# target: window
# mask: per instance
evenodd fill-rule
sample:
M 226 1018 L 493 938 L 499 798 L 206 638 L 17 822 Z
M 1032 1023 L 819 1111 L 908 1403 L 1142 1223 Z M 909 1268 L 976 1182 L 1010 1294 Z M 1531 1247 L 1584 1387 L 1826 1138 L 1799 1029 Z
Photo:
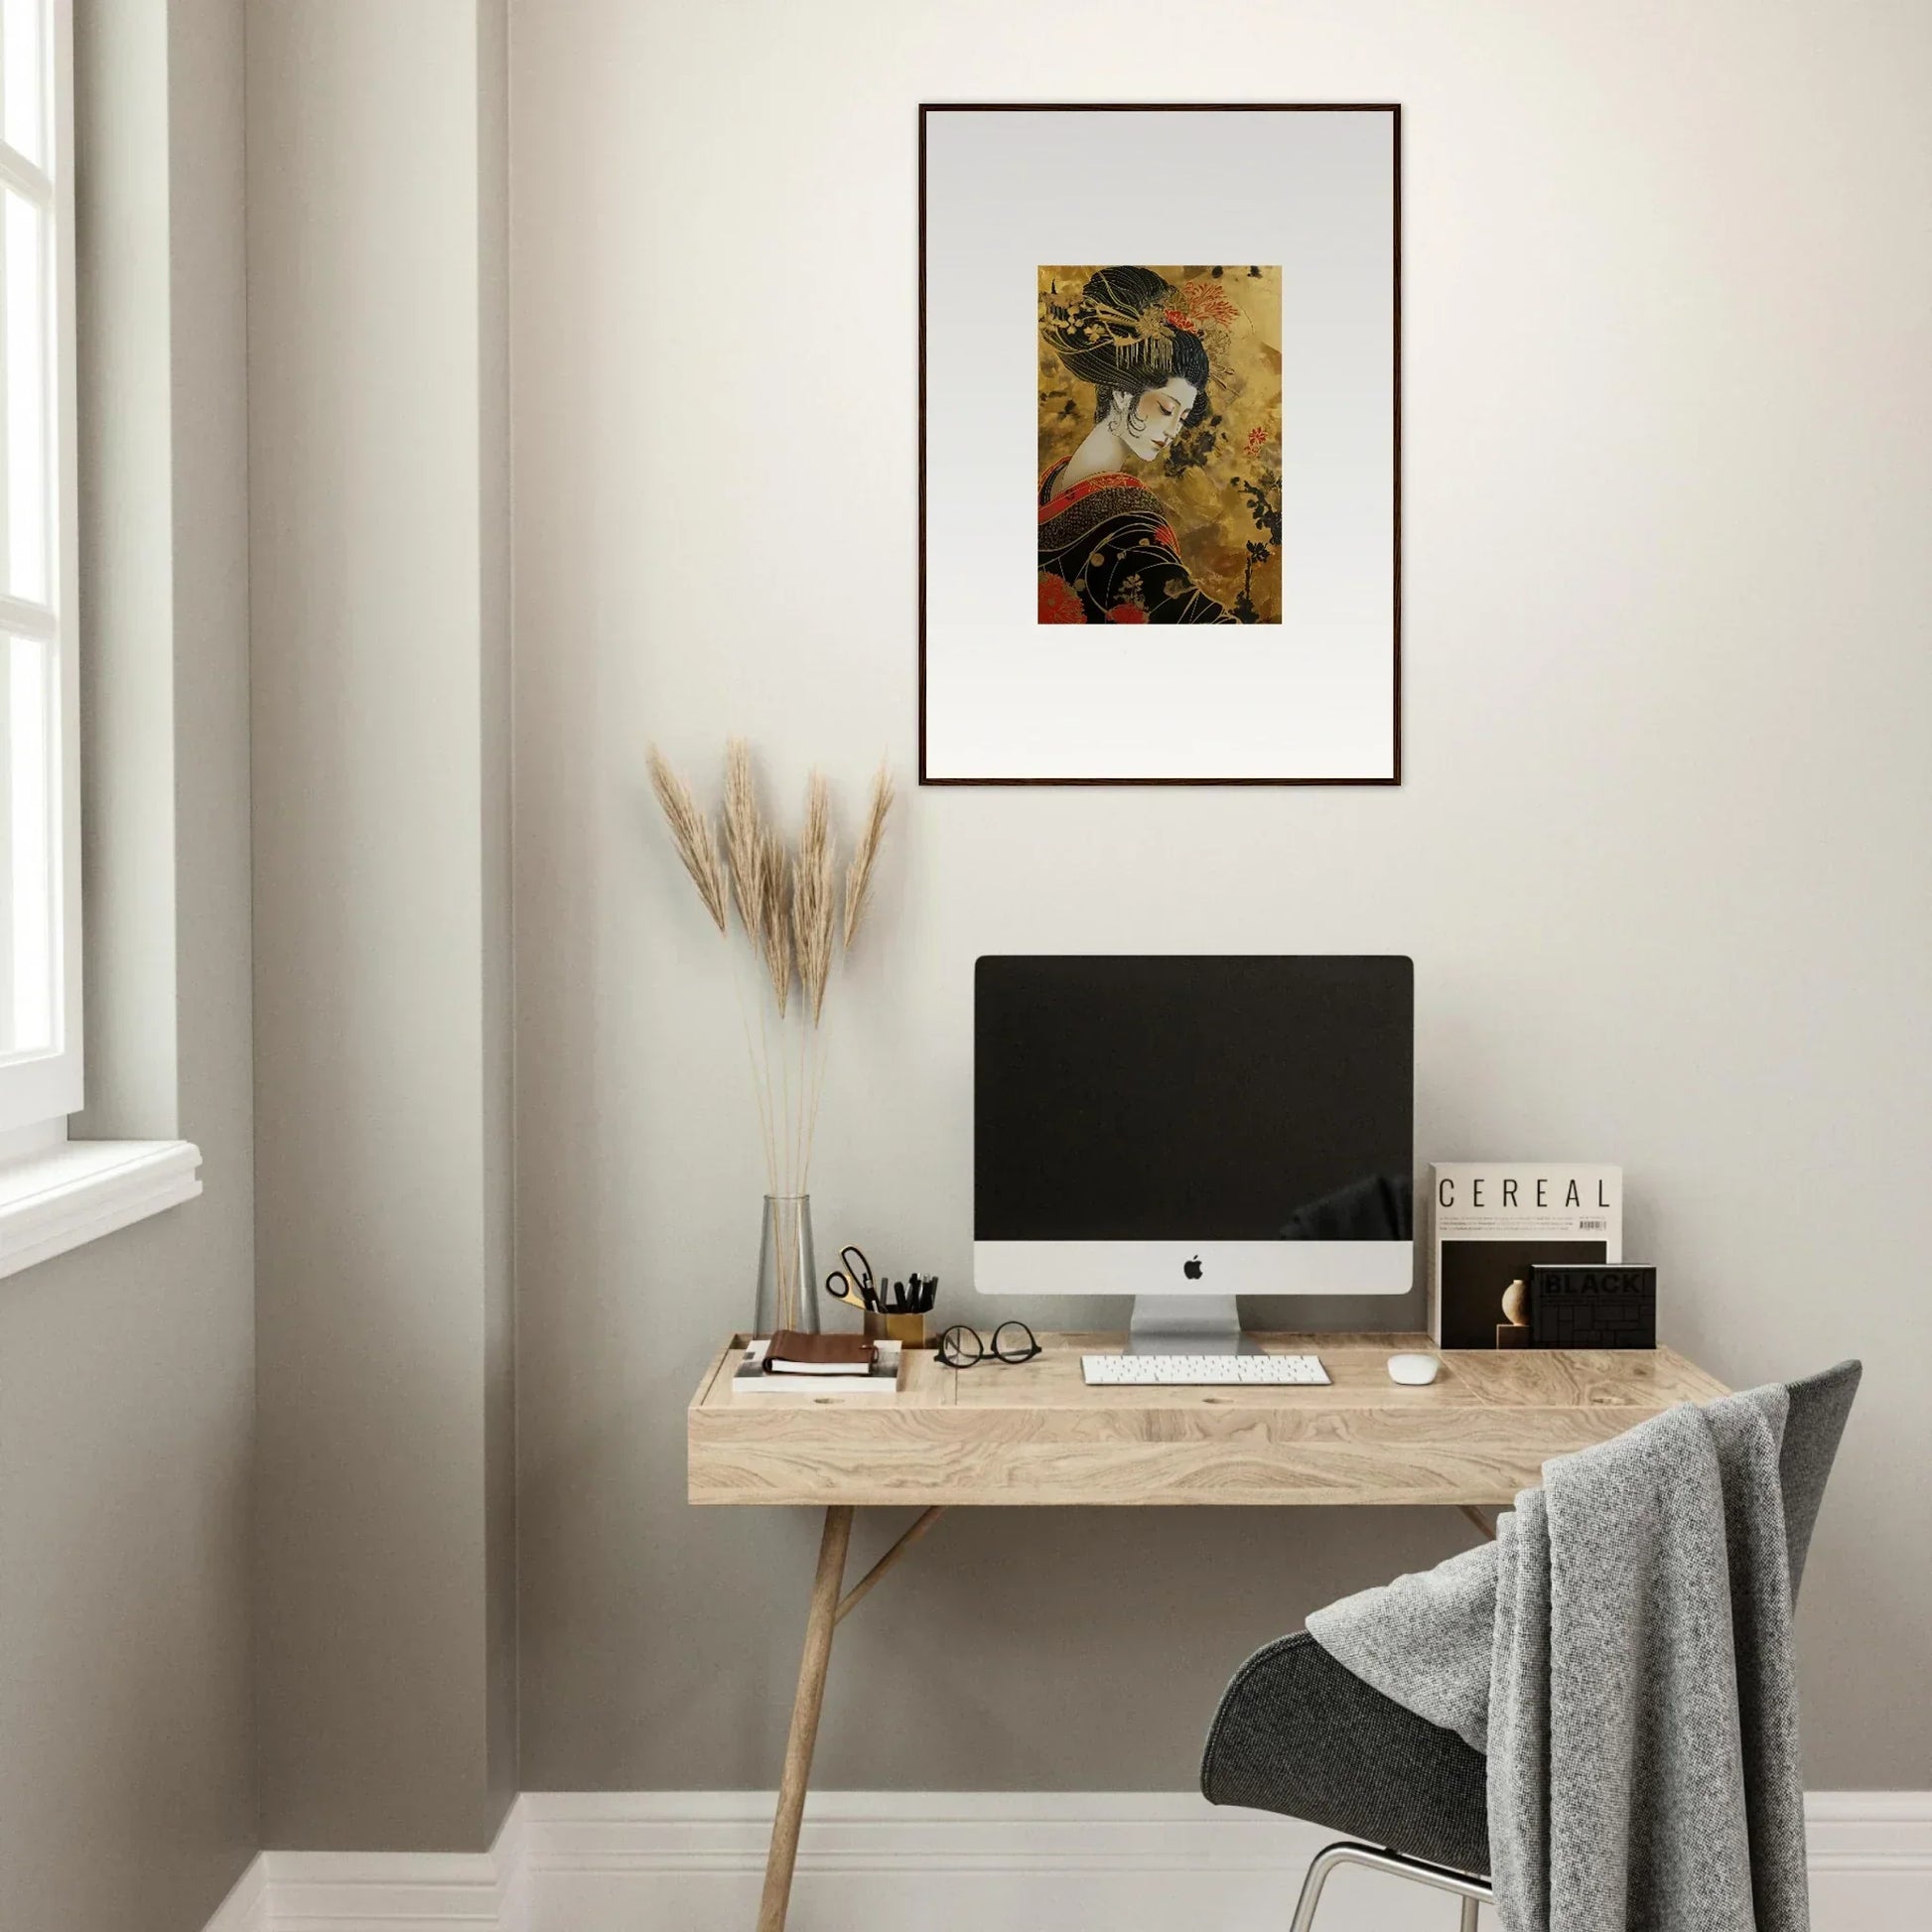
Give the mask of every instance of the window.
M 44 1125 L 48 1140 L 63 1137 L 65 1117 L 81 1106 L 79 877 L 73 452 L 73 275 L 69 0 L 0 0 L 0 1133 L 12 1137 Z
M 202 1191 L 199 1149 L 183 1141 L 69 1140 L 69 1117 L 82 1106 L 76 529 L 73 169 L 70 0 L 0 0 L 0 1278 L 192 1199 Z

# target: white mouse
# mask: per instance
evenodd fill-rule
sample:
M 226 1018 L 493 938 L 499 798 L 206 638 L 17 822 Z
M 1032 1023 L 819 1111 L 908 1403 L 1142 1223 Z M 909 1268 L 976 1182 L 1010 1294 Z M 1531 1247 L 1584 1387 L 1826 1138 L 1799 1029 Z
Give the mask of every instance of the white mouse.
M 1388 1357 L 1387 1370 L 1392 1380 L 1399 1384 L 1415 1386 L 1425 1385 L 1435 1381 L 1441 1366 L 1439 1358 L 1433 1355 L 1417 1353 L 1398 1353 Z

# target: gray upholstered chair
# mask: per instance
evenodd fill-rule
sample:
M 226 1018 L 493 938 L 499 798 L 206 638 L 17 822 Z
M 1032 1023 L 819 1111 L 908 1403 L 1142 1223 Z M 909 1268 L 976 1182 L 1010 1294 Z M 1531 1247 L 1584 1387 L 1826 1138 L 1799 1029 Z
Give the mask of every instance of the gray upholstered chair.
M 1351 1835 L 1317 1855 L 1307 1876 L 1290 1932 L 1309 1932 L 1327 1875 L 1340 1863 L 1360 1863 L 1436 1887 L 1460 1899 L 1462 1932 L 1473 1932 L 1479 1903 L 1491 1897 L 1485 1758 L 1453 1732 L 1432 1725 L 1376 1691 L 1300 1632 L 1266 1646 L 1243 1664 L 1220 1703 L 1205 1745 L 1200 1784 L 1209 1801 L 1279 1812 Z M 1822 1496 L 1863 1369 L 1855 1360 L 1788 1386 L 1790 1403 L 1780 1459 L 1792 1592 L 1796 1595 Z

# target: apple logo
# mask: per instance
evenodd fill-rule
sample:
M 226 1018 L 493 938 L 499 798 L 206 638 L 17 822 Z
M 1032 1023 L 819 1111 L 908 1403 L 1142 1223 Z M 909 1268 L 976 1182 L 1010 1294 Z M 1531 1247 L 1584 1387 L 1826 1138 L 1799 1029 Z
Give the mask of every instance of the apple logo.
M 1183 1276 L 1189 1280 L 1198 1280 L 1202 1278 L 1203 1271 L 1200 1259 L 1197 1255 L 1187 1260 L 1183 1265 Z

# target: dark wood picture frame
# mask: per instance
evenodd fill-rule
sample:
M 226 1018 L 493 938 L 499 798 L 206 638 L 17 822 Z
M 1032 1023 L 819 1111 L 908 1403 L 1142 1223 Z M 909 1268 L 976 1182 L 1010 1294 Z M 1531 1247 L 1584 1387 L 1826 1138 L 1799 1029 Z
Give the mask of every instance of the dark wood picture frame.
M 1402 783 L 1401 433 L 1401 223 L 1402 158 L 1400 104 L 1385 102 L 1268 103 L 1258 102 L 928 102 L 919 104 L 918 135 L 918 783 L 922 786 L 1390 786 Z M 1392 268 L 1393 322 L 1391 346 L 1393 397 L 1393 680 L 1392 764 L 1388 775 L 1360 777 L 1120 776 L 1039 777 L 1035 776 L 942 777 L 929 774 L 927 759 L 927 263 L 928 229 L 927 127 L 931 114 L 982 113 L 1387 113 L 1392 117 L 1393 171 Z

